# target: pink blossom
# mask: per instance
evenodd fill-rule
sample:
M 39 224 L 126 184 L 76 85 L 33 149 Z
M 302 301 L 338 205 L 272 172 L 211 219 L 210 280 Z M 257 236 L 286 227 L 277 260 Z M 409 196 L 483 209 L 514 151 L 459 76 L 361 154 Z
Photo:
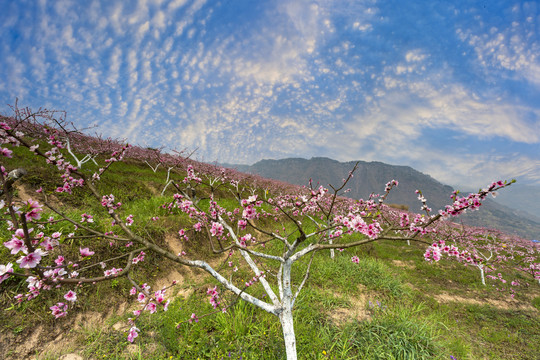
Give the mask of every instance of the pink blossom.
M 199 320 L 195 313 L 192 313 L 192 314 L 189 320 L 188 320 L 190 323 L 194 321 L 196 322 L 200 321 Z
M 74 291 L 70 290 L 64 295 L 64 298 L 68 301 L 75 302 L 77 300 L 76 293 Z
M 37 249 L 33 252 L 27 255 L 22 257 L 18 260 L 17 259 L 17 263 L 19 263 L 21 268 L 33 268 L 37 266 L 37 265 L 41 260 L 42 256 L 46 255 L 47 253 L 42 251 L 41 249 Z
M 137 327 L 133 326 L 132 326 L 129 331 L 129 333 L 127 338 L 129 342 L 133 343 L 134 339 L 138 336 L 138 331 L 140 331 Z
M 90 251 L 89 248 L 80 248 L 80 253 L 82 257 L 86 257 L 94 255 L 95 253 L 94 251 Z
M 161 291 L 156 291 L 154 295 L 155 295 L 155 299 L 158 303 L 162 303 L 164 300 L 164 290 L 159 290 Z
M 6 264 L 8 265 L 0 265 L 0 284 L 10 276 L 9 274 L 13 272 L 13 264 L 11 263 Z
M 41 205 L 36 201 L 31 200 L 33 199 L 28 199 L 26 202 L 27 207 L 25 215 L 27 221 L 31 221 L 33 219 L 38 221 L 41 217 L 42 205 Z
M 62 303 L 58 303 L 55 305 L 50 307 L 52 314 L 57 319 L 66 315 L 67 313 L 67 308 L 68 308 L 67 304 Z
M 114 268 L 104 271 L 104 276 L 108 277 L 111 276 L 117 275 L 119 273 L 123 271 L 123 269 L 119 268 L 118 269 L 113 267 Z
M 245 230 L 247 225 L 247 221 L 242 219 L 238 221 L 238 226 L 241 230 Z
M 358 264 L 359 262 L 359 257 L 355 255 L 355 257 L 354 255 L 351 259 L 352 262 Z
M 11 250 L 11 254 L 16 254 L 21 250 L 25 253 L 27 252 L 27 248 L 25 244 L 23 239 L 19 238 L 15 236 L 9 241 L 4 243 L 4 246 Z
M 249 205 L 243 210 L 242 217 L 245 219 L 252 219 L 257 218 L 257 213 L 253 205 Z
M 92 223 L 94 222 L 93 217 L 94 216 L 84 213 L 81 216 L 81 221 L 82 223 L 86 222 L 88 223 Z
M 211 227 L 210 232 L 212 235 L 213 236 L 219 236 L 223 235 L 223 225 L 219 223 L 215 222 L 213 222 Z
M 6 148 L 0 148 L 0 154 L 3 156 L 8 157 L 6 158 L 11 158 L 12 156 L 12 151 Z
M 155 313 L 157 309 L 157 307 L 155 303 L 151 302 L 149 303 L 145 306 L 146 311 L 147 310 L 150 311 L 151 314 Z
M 13 264 L 11 263 L 6 264 L 8 265 L 0 265 L 0 276 L 1 276 L 8 273 L 12 273 L 13 271 Z

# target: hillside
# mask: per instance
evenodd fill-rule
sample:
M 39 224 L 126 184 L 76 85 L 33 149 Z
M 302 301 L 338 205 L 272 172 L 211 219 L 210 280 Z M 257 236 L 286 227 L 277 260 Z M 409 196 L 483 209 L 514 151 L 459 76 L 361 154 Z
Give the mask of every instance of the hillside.
M 365 209 L 352 200 L 339 198 L 335 204 L 323 188 L 312 193 L 284 183 L 219 168 L 183 158 L 163 155 L 154 149 L 112 144 L 85 164 L 78 160 L 91 150 L 104 149 L 102 140 L 68 133 L 76 155 L 69 154 L 61 138 L 47 128 L 47 141 L 35 136 L 42 133 L 43 127 L 26 127 L 25 134 L 4 131 L 1 162 L 6 174 L 19 167 L 26 170 L 24 177 L 2 184 L 0 224 L 0 305 L 5 316 L 0 317 L 0 359 L 61 359 L 65 356 L 82 359 L 285 359 L 289 354 L 280 317 L 294 293 L 294 311 L 289 312 L 300 359 L 532 359 L 540 350 L 540 291 L 534 277 L 523 264 L 537 264 L 539 245 L 510 236 L 496 237 L 482 229 L 456 227 L 450 223 L 416 223 L 417 228 L 439 231 L 418 240 L 416 231 L 400 225 L 400 219 L 417 217 L 375 204 L 365 204 Z M 448 256 L 437 262 L 425 261 L 426 249 L 434 249 L 433 241 L 445 241 L 460 247 L 460 258 Z M 476 251 L 499 253 L 502 257 L 488 264 L 501 275 L 489 277 L 483 286 L 477 265 L 482 263 Z M 329 248 L 336 248 L 335 258 L 330 258 Z M 77 161 L 78 168 L 65 165 Z M 224 276 L 214 276 L 213 269 Z
M 346 196 L 353 198 L 361 198 L 366 199 L 372 193 L 378 194 L 383 191 L 385 183 L 393 179 L 399 180 L 399 186 L 393 190 L 388 198 L 388 203 L 403 204 L 408 206 L 410 210 L 416 212 L 420 210 L 421 204 L 418 200 L 414 190 L 420 189 L 427 200 L 428 205 L 435 211 L 444 207 L 449 202 L 449 197 L 454 189 L 439 182 L 430 176 L 422 173 L 408 166 L 391 165 L 379 162 L 369 162 L 359 161 L 358 169 L 348 185 L 351 190 Z M 245 172 L 298 185 L 306 185 L 308 178 L 325 186 L 338 183 L 347 176 L 356 162 L 340 162 L 327 158 L 318 157 L 309 159 L 293 158 L 277 160 L 262 160 L 252 165 L 239 165 L 227 164 L 226 166 Z M 466 214 L 458 219 L 468 225 L 493 228 L 529 239 L 537 239 L 540 235 L 540 223 L 521 215 L 515 210 L 488 199 L 479 211 Z M 488 184 L 477 184 L 482 187 Z

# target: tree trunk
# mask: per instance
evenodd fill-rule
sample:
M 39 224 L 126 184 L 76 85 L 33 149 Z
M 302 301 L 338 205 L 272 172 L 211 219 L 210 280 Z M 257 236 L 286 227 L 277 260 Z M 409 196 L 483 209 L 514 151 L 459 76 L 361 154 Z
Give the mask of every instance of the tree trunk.
M 295 335 L 292 311 L 293 297 L 291 282 L 291 269 L 293 262 L 288 258 L 283 265 L 283 270 L 281 282 L 282 282 L 282 291 L 280 291 L 282 312 L 279 315 L 280 322 L 282 326 L 283 335 L 287 356 L 287 360 L 297 360 L 296 342 Z
M 292 307 L 291 309 L 290 304 L 284 304 L 283 310 L 280 314 L 279 317 L 282 328 L 285 345 L 286 350 L 287 360 L 297 360 L 296 343 L 292 312 Z
M 486 286 L 484 273 L 484 268 L 482 264 L 478 265 L 478 267 L 480 269 L 481 275 L 481 279 L 482 283 L 485 287 L 485 284 Z

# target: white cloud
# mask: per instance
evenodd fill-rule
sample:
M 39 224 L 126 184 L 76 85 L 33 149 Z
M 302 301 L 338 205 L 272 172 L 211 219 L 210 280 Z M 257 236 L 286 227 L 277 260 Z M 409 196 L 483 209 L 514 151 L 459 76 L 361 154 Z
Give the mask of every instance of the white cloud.
M 25 83 L 25 78 L 24 74 L 27 72 L 25 64 L 13 55 L 8 55 L 4 57 L 5 69 L 5 74 L 7 77 L 4 84 L 4 88 L 9 89 L 10 97 L 12 98 L 25 95 L 28 93 L 28 90 Z
M 427 172 L 432 176 L 443 183 L 455 185 L 467 189 L 483 187 L 494 181 L 501 180 L 509 180 L 517 178 L 526 178 L 533 183 L 540 185 L 540 160 L 521 154 L 474 154 L 459 152 L 445 152 L 434 149 L 420 148 L 411 155 L 410 165 L 419 170 Z
M 168 5 L 167 10 L 169 13 L 173 13 L 174 12 L 179 8 L 185 5 L 187 1 L 188 0 L 172 0 Z
M 139 26 L 136 38 L 137 38 L 138 41 L 141 41 L 144 37 L 150 28 L 150 24 L 149 21 L 147 21 L 145 22 Z
M 405 58 L 407 62 L 418 62 L 422 61 L 426 59 L 427 55 L 425 54 L 420 50 L 413 50 L 406 53 Z
M 477 57 L 478 62 L 489 72 L 493 69 L 504 69 L 515 73 L 520 79 L 531 82 L 536 86 L 540 86 L 540 44 L 532 39 L 536 38 L 535 29 L 529 30 L 518 25 L 519 26 L 511 26 L 505 29 L 491 28 L 489 32 L 481 33 L 476 33 L 471 30 L 458 29 L 457 34 L 460 39 L 473 47 Z
M 113 50 L 110 61 L 109 70 L 109 75 L 107 81 L 109 85 L 114 87 L 118 85 L 117 84 L 120 74 L 120 70 L 122 59 L 121 61 L 122 55 L 122 51 L 120 47 L 115 47 Z
M 124 34 L 126 30 L 124 24 L 124 18 L 122 4 L 121 2 L 116 2 L 110 13 L 109 18 L 112 26 L 116 33 L 116 34 L 121 35 L 119 36 L 124 35 Z
M 86 72 L 86 75 L 83 81 L 86 85 L 89 85 L 93 87 L 99 87 L 100 83 L 100 73 L 93 68 L 94 67 L 89 67 Z

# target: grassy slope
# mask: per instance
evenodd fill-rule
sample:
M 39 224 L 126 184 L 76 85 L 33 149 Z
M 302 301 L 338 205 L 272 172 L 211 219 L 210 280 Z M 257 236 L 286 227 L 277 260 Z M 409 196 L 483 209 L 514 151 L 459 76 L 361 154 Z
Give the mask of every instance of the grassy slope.
M 295 315 L 298 350 L 301 359 L 426 359 L 454 357 L 460 359 L 532 359 L 540 353 L 539 289 L 536 283 L 521 291 L 512 302 L 492 286 L 482 287 L 476 270 L 452 263 L 427 264 L 422 259 L 423 248 L 413 245 L 379 242 L 354 250 L 361 259 L 359 266 L 350 261 L 351 251 L 339 254 L 333 262 L 328 262 L 328 254 L 316 254 L 311 276 L 296 305 Z M 127 302 L 137 308 L 127 293 L 130 287 L 125 279 L 82 289 L 76 307 L 67 318 L 53 320 L 47 309 L 63 295 L 57 292 L 47 292 L 42 295 L 43 302 L 27 302 L 12 307 L 11 298 L 26 285 L 14 279 L 4 282 L 0 288 L 0 298 L 3 314 L 0 318 L 0 331 L 6 345 L 2 356 L 20 357 L 15 343 L 27 340 L 36 321 L 52 334 L 67 333 L 73 350 L 93 358 L 262 359 L 281 359 L 285 357 L 280 327 L 276 318 L 241 302 L 228 313 L 207 317 L 194 324 L 183 323 L 176 330 L 176 324 L 189 318 L 192 313 L 202 314 L 211 310 L 205 290 L 214 283 L 208 276 L 181 270 L 186 281 L 175 289 L 178 293 L 168 312 L 146 317 L 137 323 L 142 332 L 134 345 L 128 345 L 124 323 L 130 313 L 113 315 L 107 319 L 106 326 L 101 324 L 73 327 L 73 316 L 94 311 L 105 312 Z M 163 243 L 167 233 L 175 233 L 185 219 L 177 215 L 168 215 L 157 207 L 171 198 L 159 196 L 166 174 L 163 170 L 154 172 L 144 164 L 130 162 L 116 165 L 100 185 L 104 193 L 112 193 L 127 206 L 126 213 L 133 213 L 136 218 L 160 216 L 159 222 L 137 222 L 138 231 L 145 233 L 159 243 Z M 15 157 L 6 164 L 10 168 L 23 166 L 30 172 L 22 182 L 28 191 L 42 186 L 46 190 L 53 190 L 58 183 L 54 174 L 16 150 Z M 77 202 L 71 197 L 58 195 L 62 210 L 71 214 L 99 211 L 99 204 L 91 205 L 85 193 L 80 191 Z M 170 271 L 170 264 L 149 255 L 137 272 L 138 277 L 162 278 Z M 35 344 L 34 352 L 41 359 L 56 359 L 59 353 L 42 351 L 46 338 Z M 200 255 L 209 255 L 203 239 L 195 239 Z M 0 250 L 0 264 L 8 252 L 3 246 Z M 95 249 L 106 252 L 107 246 Z M 109 224 L 98 224 L 105 229 Z

